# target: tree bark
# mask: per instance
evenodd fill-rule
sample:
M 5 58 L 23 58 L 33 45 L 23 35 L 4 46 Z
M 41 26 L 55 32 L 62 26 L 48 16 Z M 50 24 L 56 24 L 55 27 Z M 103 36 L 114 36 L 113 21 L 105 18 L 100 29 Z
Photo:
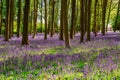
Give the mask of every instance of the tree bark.
M 42 19 L 43 14 L 42 10 L 43 6 L 43 1 L 41 0 L 41 34 L 43 31 L 43 27 L 42 29 L 43 21 L 42 22 L 43 17 Z
M 46 41 L 47 37 L 47 0 L 44 0 L 45 6 L 45 34 L 44 38 Z
M 109 0 L 103 0 L 102 9 L 102 34 L 105 35 L 105 27 L 106 27 L 105 23 L 106 19 L 106 13 L 107 1 Z
M 37 17 L 38 5 L 38 0 L 34 0 L 34 30 L 33 37 L 34 39 L 37 32 Z
M 11 2 L 10 0 L 6 0 L 6 9 L 7 13 L 6 18 L 5 31 L 5 37 L 4 41 L 9 41 L 9 29 L 10 23 L 9 25 L 10 17 L 10 8 L 11 4 L 10 6 Z
M 29 19 L 30 5 L 30 0 L 25 0 L 24 14 L 24 19 L 23 30 L 22 41 L 22 45 L 28 45 L 29 44 L 28 39 L 28 24 L 29 22 L 28 23 Z
M 20 35 L 20 29 L 21 17 L 21 0 L 18 0 L 18 13 L 17 26 L 17 36 L 19 39 Z
M 2 34 L 2 28 L 3 16 L 3 0 L 1 0 L 1 4 L 0 15 L 0 37 Z
M 93 31 L 96 37 L 97 35 L 97 20 L 96 22 L 97 18 L 96 20 L 97 14 L 96 15 L 97 11 L 97 6 L 98 0 L 95 0 L 94 9 L 94 22 Z
M 33 11 L 31 11 L 30 16 L 31 14 L 30 19 L 30 26 L 29 30 L 30 36 L 32 35 L 32 31 L 33 23 Z
M 87 41 L 90 41 L 90 35 L 91 29 L 90 31 L 91 25 L 91 6 L 92 0 L 88 0 L 88 11 L 87 9 L 88 13 L 88 20 L 87 18 L 88 22 L 87 20 L 88 25 L 87 30 Z
M 60 17 L 60 33 L 59 40 L 64 40 L 63 33 L 63 7 L 64 7 L 62 3 L 62 0 L 61 0 L 61 4 Z
M 109 9 L 107 22 L 106 31 L 107 32 L 109 21 L 111 13 L 112 1 L 113 0 L 110 1 L 110 5 Z
M 60 5 L 63 5 L 63 11 L 64 9 L 63 14 L 63 21 L 64 31 L 65 43 L 66 48 L 70 48 L 69 38 L 68 25 L 68 9 L 67 0 L 62 0 L 62 4 Z
M 15 7 L 14 9 L 15 4 L 15 0 L 11 0 L 11 5 L 10 16 L 11 14 L 10 19 L 10 33 L 9 37 L 10 39 L 13 35 L 13 31 L 14 32 L 13 30 L 14 26 L 14 15 Z
M 51 27 L 51 31 L 50 36 L 53 37 L 54 31 L 54 15 L 55 11 L 54 13 L 55 6 L 55 2 L 56 1 L 52 0 L 52 20 Z
M 71 24 L 70 37 L 72 39 L 73 39 L 75 26 L 75 21 L 76 9 L 76 0 L 72 0 L 72 13 Z
M 81 27 L 80 31 L 81 29 L 80 42 L 84 42 L 84 26 L 85 28 L 84 23 L 84 0 L 80 0 L 80 7 L 81 5 L 80 9 L 81 8 L 80 21 L 80 29 Z

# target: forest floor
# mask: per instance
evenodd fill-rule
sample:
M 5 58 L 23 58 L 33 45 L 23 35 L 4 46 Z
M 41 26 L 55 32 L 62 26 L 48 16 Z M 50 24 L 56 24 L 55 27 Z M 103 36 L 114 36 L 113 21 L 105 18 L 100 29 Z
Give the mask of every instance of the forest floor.
M 0 36 L 0 79 L 3 80 L 53 80 L 80 80 L 78 79 L 85 80 L 92 80 L 90 79 L 97 80 L 112 80 L 110 79 L 116 80 L 120 80 L 120 34 L 119 32 L 115 33 L 111 32 L 108 32 L 104 37 L 100 32 L 96 38 L 92 33 L 91 36 L 91 41 L 89 42 L 80 43 L 79 38 L 79 34 L 76 34 L 74 39 L 70 41 L 71 45 L 71 49 L 68 49 L 64 48 L 64 41 L 60 41 L 58 34 L 54 35 L 54 37 L 49 37 L 48 35 L 48 40 L 44 40 L 44 34 L 37 34 L 36 38 L 34 39 L 29 36 L 30 45 L 26 46 L 21 46 L 21 38 L 18 38 L 14 37 L 8 42 L 4 42 L 4 38 Z

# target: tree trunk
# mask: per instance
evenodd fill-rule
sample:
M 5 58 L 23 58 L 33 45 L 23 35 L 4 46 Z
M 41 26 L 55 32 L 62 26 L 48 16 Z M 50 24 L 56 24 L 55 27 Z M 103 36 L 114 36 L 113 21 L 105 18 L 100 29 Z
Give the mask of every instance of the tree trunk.
M 18 13 L 17 26 L 17 36 L 19 39 L 20 35 L 20 29 L 21 17 L 21 0 L 18 0 Z
M 54 32 L 58 34 L 59 32 L 59 25 L 58 27 L 59 15 L 58 17 L 59 13 L 59 8 L 60 6 L 59 5 L 60 1 L 56 1 L 55 8 L 55 16 L 54 27 L 54 29 L 55 27 Z
M 32 35 L 32 31 L 33 23 L 33 11 L 31 11 L 30 22 L 30 26 L 29 30 L 30 36 Z
M 54 31 L 54 15 L 55 11 L 54 13 L 55 2 L 56 1 L 52 0 L 52 20 L 51 27 L 51 31 L 50 36 L 53 37 Z
M 72 39 L 73 39 L 75 26 L 75 21 L 76 9 L 76 0 L 72 0 L 72 13 L 71 24 L 70 37 Z
M 2 26 L 3 16 L 2 12 L 3 14 L 3 0 L 1 0 L 1 4 L 0 15 L 0 37 L 2 34 Z
M 102 34 L 105 35 L 105 27 L 106 27 L 105 23 L 106 19 L 106 13 L 107 1 L 109 0 L 103 0 L 102 9 Z
M 106 31 L 107 32 L 109 21 L 111 13 L 112 1 L 113 0 L 110 1 L 110 5 L 109 9 L 107 22 Z
M 88 11 L 87 9 L 88 13 L 88 20 L 87 18 L 88 22 L 87 20 L 88 25 L 87 30 L 87 41 L 90 41 L 90 34 L 91 30 L 90 32 L 91 24 L 91 6 L 92 0 L 88 0 Z
M 34 0 L 34 30 L 33 37 L 34 39 L 37 31 L 37 17 L 38 5 L 38 0 Z
M 6 0 L 6 9 L 7 13 L 6 18 L 5 31 L 5 37 L 4 41 L 9 41 L 9 29 L 10 23 L 9 25 L 10 17 L 10 5 L 11 1 L 10 0 Z
M 50 6 L 51 7 L 49 3 L 49 10 L 48 22 L 48 32 L 46 33 L 50 34 L 50 30 L 51 22 L 51 14 L 50 16 L 51 12 L 50 14 L 51 10 L 51 9 Z
M 68 9 L 67 0 L 62 0 L 62 4 L 60 5 L 63 5 L 63 11 L 64 9 L 63 14 L 63 19 L 64 31 L 65 40 L 65 44 L 66 48 L 70 48 L 69 38 L 68 25 Z
M 63 7 L 62 0 L 61 0 L 61 4 L 60 17 L 60 33 L 59 40 L 64 40 L 63 33 Z
M 43 23 L 42 18 L 43 14 L 42 16 L 43 12 L 42 11 L 43 5 L 43 1 L 41 0 L 41 34 L 43 32 L 43 28 L 42 27 Z
M 44 0 L 45 6 L 45 34 L 44 39 L 47 39 L 47 0 Z
M 22 41 L 22 45 L 28 45 L 29 44 L 28 39 L 28 24 L 29 22 L 28 23 L 29 19 L 30 5 L 30 0 L 25 0 L 25 4 L 24 13 L 24 19 L 23 30 Z
M 80 2 L 81 8 L 80 6 L 81 10 L 80 21 L 80 26 L 81 24 L 80 29 L 81 27 L 81 33 L 80 42 L 84 42 L 84 0 L 80 0 Z
M 13 31 L 14 19 L 14 0 L 10 0 L 10 5 L 11 3 L 10 10 L 10 15 L 9 28 L 9 39 L 10 37 L 10 40 L 13 35 Z
M 94 22 L 93 31 L 96 37 L 97 35 L 97 18 L 96 20 L 97 14 L 96 16 L 97 10 L 97 6 L 98 0 L 95 0 L 94 9 Z
M 84 0 L 84 15 L 85 13 L 84 18 L 84 35 L 85 35 L 87 31 L 88 21 L 87 23 L 88 18 L 88 14 L 87 9 L 88 11 L 88 4 L 87 6 L 88 0 Z
M 101 31 L 100 30 L 101 22 L 101 8 L 100 10 L 101 6 L 100 7 L 101 4 L 100 3 L 102 1 L 98 0 L 98 2 L 97 6 L 98 4 L 97 9 L 97 32 Z M 99 1 L 100 1 L 100 2 L 99 2 Z

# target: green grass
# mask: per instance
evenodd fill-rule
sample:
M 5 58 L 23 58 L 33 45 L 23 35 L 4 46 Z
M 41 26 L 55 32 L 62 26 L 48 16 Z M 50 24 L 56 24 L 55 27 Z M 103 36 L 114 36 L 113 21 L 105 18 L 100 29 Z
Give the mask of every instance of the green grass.
M 27 71 L 27 72 L 24 71 L 21 74 L 12 74 L 8 76 L 5 76 L 5 75 L 0 75 L 0 78 L 1 80 L 43 80 L 44 79 L 44 80 L 53 79 L 53 75 L 51 75 L 44 72 L 44 73 L 41 74 L 38 74 L 38 71 L 37 70 L 36 71 L 34 71 L 34 73 L 31 72 L 30 71 Z M 81 78 L 83 75 L 82 73 L 78 73 L 78 72 L 77 73 L 63 73 L 59 75 L 55 75 L 55 80 L 72 80 L 76 78 L 77 79 Z M 35 74 L 35 73 L 37 73 Z

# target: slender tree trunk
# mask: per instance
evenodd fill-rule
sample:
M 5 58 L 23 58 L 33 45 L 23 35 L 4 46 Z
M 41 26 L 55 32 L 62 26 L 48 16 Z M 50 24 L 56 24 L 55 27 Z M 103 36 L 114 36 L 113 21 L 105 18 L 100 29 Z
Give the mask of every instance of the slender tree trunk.
M 13 37 L 14 31 L 14 21 L 15 9 L 15 0 L 10 1 L 12 2 L 12 11 L 11 15 L 12 13 L 11 19 L 12 17 L 11 26 L 12 26 L 11 29 L 11 37 Z
M 70 48 L 69 36 L 68 27 L 68 9 L 67 0 L 62 0 L 62 4 L 60 5 L 63 5 L 63 11 L 64 9 L 63 14 L 63 19 L 64 31 L 65 40 L 65 44 L 66 48 Z
M 30 22 L 30 37 L 32 35 L 32 31 L 33 23 L 33 12 L 31 10 Z
M 98 4 L 97 9 L 98 9 L 97 14 L 97 32 L 101 31 L 100 30 L 101 22 L 101 9 L 99 8 L 101 8 L 100 4 L 101 6 L 100 2 L 102 1 L 98 0 Z
M 57 1 L 56 0 L 55 11 L 55 16 L 54 27 L 55 27 L 54 32 L 58 34 L 59 32 L 59 25 L 58 27 L 59 15 L 58 17 L 59 13 L 59 6 L 60 8 L 59 3 L 61 2 Z
M 60 40 L 64 40 L 63 33 L 63 7 L 64 7 L 62 3 L 62 0 L 61 0 L 61 4 L 60 17 L 60 34 L 59 38 Z
M 87 23 L 88 18 L 88 14 L 87 9 L 88 11 L 88 4 L 87 6 L 88 0 L 84 0 L 84 15 L 85 13 L 84 18 L 84 35 L 85 35 L 87 31 L 88 21 Z
M 56 1 L 52 0 L 52 20 L 51 27 L 51 31 L 50 36 L 53 37 L 54 31 L 54 15 L 55 11 L 54 13 L 55 2 Z
M 18 13 L 17 26 L 17 36 L 19 39 L 20 35 L 20 29 L 21 17 L 21 0 L 18 0 Z
M 109 0 L 103 0 L 102 9 L 102 34 L 105 35 L 105 27 L 106 27 L 105 23 L 106 19 L 106 13 L 107 1 Z
M 30 0 L 25 0 L 25 4 L 24 13 L 24 19 L 23 30 L 22 41 L 22 45 L 28 45 L 29 44 L 28 39 L 28 24 L 29 22 L 28 23 L 29 19 L 30 5 Z
M 5 31 L 5 37 L 4 41 L 9 41 L 9 27 L 10 23 L 9 25 L 10 17 L 10 0 L 6 0 L 6 12 L 7 10 L 6 18 Z
M 111 13 L 112 1 L 113 0 L 110 1 L 110 5 L 109 9 L 107 22 L 106 31 L 107 32 L 109 21 Z
M 45 6 L 45 34 L 44 39 L 47 39 L 47 0 L 44 0 Z
M 48 22 L 48 34 L 50 34 L 51 21 L 51 0 L 49 0 L 49 11 L 48 15 L 49 13 Z
M 87 41 L 90 41 L 90 34 L 91 30 L 90 32 L 91 24 L 91 6 L 92 0 L 88 0 L 88 11 L 87 9 L 88 13 L 88 19 L 86 20 L 88 20 L 87 24 L 88 22 L 87 33 Z
M 81 26 L 80 25 L 81 31 L 81 33 L 80 42 L 84 42 L 84 0 L 80 0 L 81 11 L 80 18 L 80 24 Z
M 10 0 L 10 5 L 11 3 L 10 10 L 10 15 L 9 28 L 9 39 L 10 37 L 10 40 L 13 35 L 13 31 L 14 19 L 14 0 Z
M 38 0 L 34 0 L 34 32 L 33 37 L 34 39 L 37 31 L 37 17 L 38 5 Z
M 73 39 L 75 26 L 75 21 L 76 9 L 76 0 L 72 0 L 72 15 L 71 24 L 70 37 L 72 39 Z
M 3 0 L 1 0 L 1 4 L 0 15 L 0 37 L 2 34 L 2 26 L 3 16 L 2 12 L 3 14 Z
M 98 0 L 95 0 L 94 9 L 94 22 L 93 31 L 96 37 L 97 35 L 97 18 L 96 20 L 97 14 L 96 15 L 97 11 L 97 6 Z
M 41 34 L 43 31 L 43 27 L 42 29 L 43 21 L 42 22 L 43 17 L 42 19 L 43 14 L 42 10 L 43 6 L 43 1 L 41 0 Z

